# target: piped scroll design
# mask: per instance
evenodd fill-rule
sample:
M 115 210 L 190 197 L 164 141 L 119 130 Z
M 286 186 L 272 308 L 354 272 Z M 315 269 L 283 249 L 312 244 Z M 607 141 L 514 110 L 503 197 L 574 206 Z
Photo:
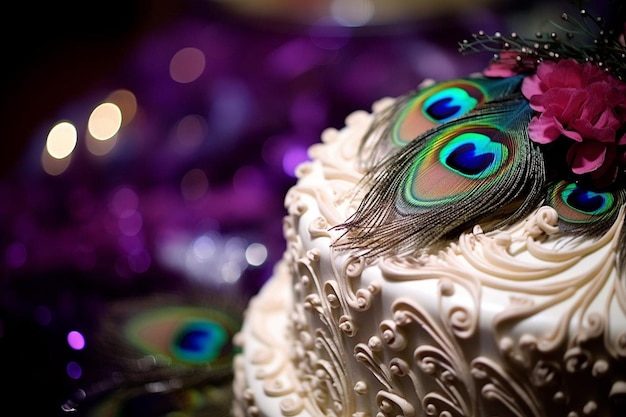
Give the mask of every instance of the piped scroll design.
M 467 357 L 467 352 L 443 325 L 422 308 L 410 300 L 400 298 L 392 306 L 393 320 L 386 320 L 380 324 L 381 336 L 372 336 L 368 343 L 357 343 L 354 357 L 369 370 L 380 386 L 377 392 L 378 417 L 411 416 L 465 417 L 470 416 L 494 415 L 516 417 L 546 417 L 531 386 L 522 376 L 511 373 L 491 359 L 480 356 L 473 359 Z M 412 357 L 412 362 L 404 361 L 405 357 Z
M 303 254 L 292 245 L 292 255 L 296 256 L 293 271 L 295 298 L 304 301 L 294 303 L 291 322 L 294 354 L 293 359 L 303 392 L 308 393 L 309 399 L 308 405 L 314 415 L 323 415 L 331 417 L 349 416 L 349 410 L 354 408 L 349 396 L 350 388 L 348 377 L 348 370 L 342 348 L 341 333 L 350 334 L 356 330 L 354 323 L 342 308 L 339 300 L 343 299 L 336 287 L 336 282 L 325 282 L 319 281 L 319 254 L 313 249 Z M 317 319 L 317 323 L 313 329 L 305 317 L 312 316 Z
M 399 350 L 398 340 L 412 340 L 417 347 L 414 352 L 417 368 L 425 373 L 410 378 L 421 382 L 413 387 L 422 402 L 427 415 L 491 415 L 484 410 L 497 410 L 497 415 L 524 416 L 561 415 L 566 416 L 587 415 L 593 410 L 594 415 L 615 416 L 624 411 L 616 396 L 625 371 L 624 350 L 625 328 L 610 322 L 624 318 L 623 287 L 616 273 L 613 246 L 621 225 L 620 221 L 609 233 L 590 245 L 577 247 L 571 250 L 548 251 L 540 247 L 533 238 L 516 242 L 544 262 L 544 268 L 528 274 L 535 278 L 535 286 L 531 291 L 520 275 L 501 285 L 506 288 L 514 287 L 519 296 L 511 298 L 511 308 L 504 310 L 493 318 L 494 340 L 503 356 L 495 359 L 480 356 L 473 358 L 471 347 L 477 345 L 471 340 L 455 341 L 471 338 L 472 332 L 465 332 L 451 319 L 457 313 L 466 318 L 476 313 L 464 308 L 444 310 L 439 301 L 440 322 L 432 319 L 417 303 L 408 300 L 396 301 L 393 312 L 395 326 L 381 322 L 381 332 L 390 350 Z M 514 239 L 501 236 L 496 238 L 477 234 L 472 237 L 471 251 L 464 251 L 465 242 L 439 255 L 440 259 L 451 260 L 440 274 L 433 274 L 433 264 L 423 259 L 420 268 L 404 268 L 392 260 L 379 264 L 386 279 L 415 280 L 439 275 L 440 298 L 452 295 L 455 287 L 468 287 L 468 283 L 476 284 L 474 301 L 481 304 L 480 287 L 496 287 L 494 278 L 483 272 L 498 268 L 475 255 L 488 253 L 491 259 L 508 260 L 510 266 L 502 269 L 515 271 L 511 255 Z M 513 326 L 546 311 L 564 302 L 552 332 L 544 334 L 523 333 L 514 337 Z M 604 245 L 610 249 L 594 261 L 597 265 L 567 281 L 542 287 L 537 283 L 540 279 L 557 275 L 556 269 L 575 268 L 584 256 L 600 250 Z M 385 392 L 394 388 L 383 365 L 373 366 L 375 355 L 362 346 L 357 356 L 383 384 Z M 476 250 L 476 243 L 488 240 L 507 247 L 506 253 L 490 247 L 483 252 Z M 473 274 L 465 274 L 458 262 L 458 254 L 466 255 L 473 267 Z M 425 378 L 432 376 L 439 386 L 436 392 L 424 393 Z M 467 390 L 468 396 L 458 396 L 459 390 L 450 388 L 455 381 L 461 381 L 460 391 Z M 474 379 L 461 378 L 467 368 Z M 544 295 L 548 301 L 538 302 L 537 294 Z M 407 328 L 409 323 L 417 323 L 412 333 Z M 432 341 L 424 341 L 422 334 L 428 334 Z M 474 280 L 466 280 L 466 275 L 471 275 Z M 380 354 L 376 358 L 383 361 L 384 355 Z M 468 369 L 466 360 L 473 360 Z M 455 264 L 459 269 L 455 277 Z M 481 393 L 477 398 L 473 391 Z M 393 391 L 394 395 L 406 396 Z

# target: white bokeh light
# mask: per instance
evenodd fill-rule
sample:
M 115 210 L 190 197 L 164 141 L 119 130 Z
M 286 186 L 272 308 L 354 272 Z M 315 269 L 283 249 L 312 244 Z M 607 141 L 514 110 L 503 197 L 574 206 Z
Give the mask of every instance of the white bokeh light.
M 78 134 L 74 125 L 68 122 L 58 122 L 50 131 L 47 137 L 46 144 L 46 149 L 49 155 L 56 159 L 62 159 L 68 157 L 76 147 Z
M 119 130 L 122 124 L 122 113 L 120 109 L 115 103 L 106 102 L 97 106 L 92 112 L 88 121 L 88 130 L 92 137 L 98 140 L 107 140 L 113 137 Z
M 263 244 L 259 243 L 252 243 L 246 248 L 245 253 L 245 258 L 249 265 L 255 266 L 259 266 L 263 264 L 267 259 L 268 253 L 267 248 Z

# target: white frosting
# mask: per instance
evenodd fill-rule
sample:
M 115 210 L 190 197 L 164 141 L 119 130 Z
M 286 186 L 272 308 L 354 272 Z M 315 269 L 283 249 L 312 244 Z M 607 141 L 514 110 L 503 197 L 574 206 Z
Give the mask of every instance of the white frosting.
M 329 246 L 342 233 L 330 230 L 353 214 L 360 200 L 354 187 L 364 174 L 355 161 L 358 144 L 372 121 L 372 115 L 361 111 L 348 116 L 344 130 L 326 129 L 320 142 L 309 149 L 312 160 L 298 167 L 299 180 L 286 197 L 287 214 L 283 228 L 288 247 L 271 280 L 250 305 L 238 341 L 244 353 L 236 359 L 234 416 L 439 416 L 443 417 L 530 416 L 613 416 L 610 406 L 626 397 L 626 292 L 624 278 L 618 276 L 615 259 L 624 212 L 611 230 L 598 240 L 575 242 L 558 237 L 557 216 L 552 207 L 543 207 L 510 229 L 485 234 L 478 225 L 441 252 L 416 258 L 387 258 L 370 265 L 351 253 L 337 253 Z M 374 105 L 376 112 L 393 102 L 385 98 Z

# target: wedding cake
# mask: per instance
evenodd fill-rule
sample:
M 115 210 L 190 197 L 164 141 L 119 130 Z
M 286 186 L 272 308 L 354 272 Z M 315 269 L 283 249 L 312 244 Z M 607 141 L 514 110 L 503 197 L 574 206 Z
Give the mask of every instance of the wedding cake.
M 327 416 L 381 417 L 404 416 L 477 417 L 500 416 L 626 416 L 626 231 L 624 227 L 626 147 L 626 91 L 624 63 L 609 51 L 602 61 L 567 53 L 570 49 L 550 35 L 529 43 L 514 34 L 508 37 L 479 33 L 461 49 L 499 47 L 501 51 L 484 73 L 447 81 L 427 81 L 403 97 L 380 99 L 370 112 L 358 111 L 348 116 L 342 130 L 327 129 L 309 151 L 310 160 L 298 166 L 298 183 L 286 194 L 284 229 L 286 249 L 271 278 L 247 308 L 244 326 L 235 339 L 243 351 L 235 358 L 234 417 Z M 624 54 L 623 36 L 607 43 L 614 52 Z

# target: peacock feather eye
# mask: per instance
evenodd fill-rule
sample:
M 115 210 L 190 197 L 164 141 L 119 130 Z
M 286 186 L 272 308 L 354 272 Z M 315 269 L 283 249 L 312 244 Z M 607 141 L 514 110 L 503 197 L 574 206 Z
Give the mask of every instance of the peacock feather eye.
M 419 90 L 412 95 L 403 98 L 391 121 L 391 141 L 397 146 L 404 146 L 415 138 L 438 125 L 444 124 L 463 116 L 478 108 L 487 102 L 509 95 L 517 88 L 521 81 L 522 77 L 496 78 L 464 78 L 440 82 Z
M 228 334 L 221 324 L 211 320 L 201 318 L 189 320 L 182 322 L 179 329 L 172 339 L 171 350 L 176 357 L 189 362 L 198 363 L 212 362 L 219 356 L 225 344 L 228 340 Z
M 486 134 L 474 132 L 466 132 L 458 135 L 442 148 L 440 155 L 440 162 L 451 170 L 465 177 L 473 179 L 481 179 L 489 176 L 496 172 L 501 163 L 507 159 L 508 151 L 506 147 L 502 143 L 491 141 L 491 138 Z
M 558 182 L 550 192 L 548 198 L 548 204 L 554 207 L 557 211 L 561 220 L 570 223 L 589 223 L 603 220 L 614 212 L 616 205 L 616 200 L 613 192 L 598 192 L 584 188 L 577 183 Z
M 445 129 L 437 140 L 433 140 L 418 154 L 407 176 L 404 195 L 407 202 L 417 207 L 437 205 L 455 201 L 483 186 L 491 184 L 499 178 L 498 173 L 509 168 L 511 163 L 509 147 L 514 146 L 496 126 L 462 125 Z
M 462 116 L 475 108 L 484 97 L 480 91 L 472 86 L 466 86 L 466 88 L 454 87 L 449 87 L 432 95 L 425 100 L 423 106 L 423 115 L 435 123 L 444 123 L 456 117 Z M 474 91 L 474 94 L 469 93 Z
M 144 311 L 129 319 L 124 328 L 125 339 L 138 350 L 147 354 L 156 355 L 174 362 L 190 365 L 218 365 L 222 362 L 229 363 L 232 350 L 230 339 L 237 330 L 237 324 L 232 318 L 218 310 L 197 307 L 170 306 L 162 308 Z
M 421 91 L 407 103 L 394 124 L 392 132 L 392 140 L 396 145 L 403 146 L 420 134 L 439 124 L 447 122 L 455 118 L 466 114 L 485 101 L 486 94 L 478 83 L 462 79 L 458 79 L 436 84 Z
M 94 351 L 106 378 L 88 387 L 78 399 L 82 415 L 89 417 L 152 417 L 179 416 L 197 417 L 207 415 L 225 417 L 229 415 L 232 393 L 233 360 L 238 349 L 233 339 L 241 327 L 243 306 L 241 299 L 237 296 L 216 299 L 213 293 L 200 291 L 191 295 L 157 294 L 125 299 L 111 303 L 105 311 L 93 337 Z M 75 409 L 75 403 L 72 399 L 67 406 Z

